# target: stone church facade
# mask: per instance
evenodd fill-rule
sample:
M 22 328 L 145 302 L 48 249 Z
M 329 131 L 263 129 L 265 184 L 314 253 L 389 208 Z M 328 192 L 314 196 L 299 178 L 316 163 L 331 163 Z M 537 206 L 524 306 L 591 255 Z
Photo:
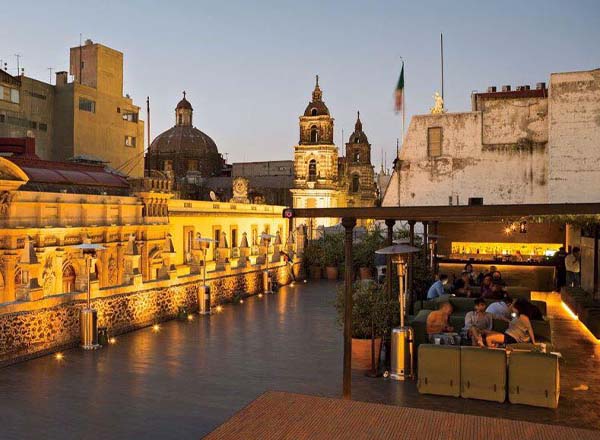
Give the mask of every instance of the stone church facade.
M 322 208 L 356 206 L 376 206 L 376 190 L 373 167 L 371 163 L 371 146 L 366 135 L 363 131 L 359 115 L 355 125 L 355 129 L 346 145 L 346 157 L 340 156 L 338 149 L 333 140 L 334 128 L 334 120 L 324 102 L 317 75 L 315 87 L 312 94 L 312 98 L 299 120 L 300 135 L 298 144 L 294 148 L 294 186 L 292 190 L 293 208 Z M 332 226 L 338 223 L 338 219 L 321 218 L 312 220 L 312 226 Z

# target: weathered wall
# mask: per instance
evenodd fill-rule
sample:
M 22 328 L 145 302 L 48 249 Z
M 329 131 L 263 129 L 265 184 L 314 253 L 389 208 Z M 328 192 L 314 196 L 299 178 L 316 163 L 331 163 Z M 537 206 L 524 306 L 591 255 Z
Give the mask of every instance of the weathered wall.
M 392 178 L 384 199 L 384 206 L 407 206 L 448 205 L 451 197 L 453 204 L 467 204 L 470 197 L 483 197 L 485 204 L 530 203 L 543 203 L 546 199 L 547 162 L 544 145 L 518 144 L 504 144 L 485 146 L 482 141 L 482 112 L 469 112 L 438 115 L 421 115 L 413 117 L 401 152 L 400 185 L 396 177 Z M 428 157 L 428 127 L 442 127 L 442 155 L 438 157 Z M 507 140 L 501 132 L 496 140 Z
M 80 299 L 38 310 L 17 312 L 0 315 L 0 366 L 7 365 L 27 358 L 41 355 L 67 347 L 76 345 L 79 341 L 79 312 L 85 303 Z M 107 327 L 110 335 L 116 335 L 176 317 L 179 306 L 186 306 L 190 312 L 198 309 L 197 291 L 203 282 L 192 276 L 193 281 L 189 282 L 180 279 L 180 284 L 165 287 L 158 283 L 153 287 L 138 291 L 130 288 L 130 292 L 94 299 L 91 306 L 98 311 L 98 326 Z M 244 273 L 236 273 L 211 279 L 207 282 L 211 287 L 213 305 L 229 302 L 237 295 L 248 296 L 262 291 L 262 270 L 253 269 Z M 274 269 L 279 283 L 286 284 L 290 282 L 289 269 L 284 265 L 280 264 Z
M 590 71 L 552 74 L 550 84 L 549 118 L 550 122 L 549 149 L 549 203 L 597 202 L 600 197 L 598 190 L 600 186 L 600 69 Z

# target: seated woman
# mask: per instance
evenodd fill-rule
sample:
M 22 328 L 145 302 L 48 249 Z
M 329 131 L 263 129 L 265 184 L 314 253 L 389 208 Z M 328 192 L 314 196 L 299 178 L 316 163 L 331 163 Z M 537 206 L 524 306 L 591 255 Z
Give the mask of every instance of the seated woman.
M 461 277 L 455 280 L 452 287 L 452 294 L 458 296 L 469 297 L 471 296 L 470 281 L 468 272 L 464 271 L 461 273 Z
M 429 313 L 426 323 L 426 329 L 427 333 L 431 340 L 433 335 L 437 335 L 448 332 L 453 332 L 454 328 L 449 325 L 449 318 L 452 313 L 453 309 L 452 303 L 445 302 L 440 305 L 439 310 L 435 310 Z
M 496 347 L 503 344 L 504 345 L 518 343 L 535 343 L 535 337 L 529 316 L 527 315 L 528 309 L 523 300 L 518 299 L 514 301 L 511 307 L 514 313 L 513 318 L 509 323 L 509 328 L 503 333 L 493 332 L 487 333 L 486 342 L 489 347 Z

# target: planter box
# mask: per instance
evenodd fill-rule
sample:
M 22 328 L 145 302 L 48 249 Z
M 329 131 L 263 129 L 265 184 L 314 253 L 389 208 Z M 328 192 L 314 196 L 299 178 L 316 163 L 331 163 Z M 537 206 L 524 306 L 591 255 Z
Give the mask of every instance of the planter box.
M 309 269 L 309 275 L 312 280 L 317 280 L 321 279 L 322 275 L 322 272 L 321 267 L 317 266 L 310 266 Z
M 371 268 L 365 267 L 360 267 L 359 270 L 359 275 L 361 280 L 371 279 L 372 277 L 372 273 Z
M 329 280 L 337 280 L 339 275 L 339 271 L 337 266 L 327 266 L 326 269 L 326 278 Z
M 352 338 L 352 368 L 360 370 L 371 370 L 371 339 L 360 339 Z M 375 367 L 380 355 L 381 341 L 380 337 L 374 339 L 375 349 Z

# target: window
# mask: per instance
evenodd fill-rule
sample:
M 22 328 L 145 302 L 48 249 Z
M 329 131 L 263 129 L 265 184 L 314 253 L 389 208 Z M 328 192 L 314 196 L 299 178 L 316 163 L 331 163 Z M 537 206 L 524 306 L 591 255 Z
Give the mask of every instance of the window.
M 0 85 L 0 100 L 4 100 L 5 99 L 4 96 L 4 87 Z
M 308 172 L 308 181 L 313 182 L 317 181 L 317 164 L 315 159 L 313 159 L 309 161 Z
M 136 137 L 126 135 L 125 138 L 125 146 L 130 147 L 135 147 L 136 145 Z
M 47 124 L 45 123 L 39 123 L 39 130 L 43 131 L 47 131 Z
M 442 127 L 429 127 L 428 130 L 428 157 L 438 157 L 442 155 Z
M 138 113 L 123 113 L 122 117 L 124 121 L 125 120 L 131 122 L 138 122 Z
M 79 110 L 95 113 L 95 101 L 87 99 L 87 98 L 80 97 L 79 100 Z
M 354 162 L 360 162 L 360 152 L 355 152 L 354 155 Z
M 47 99 L 45 95 L 31 91 L 27 91 L 28 95 L 35 98 L 42 100 L 46 100 Z
M 10 89 L 10 101 L 18 104 L 20 101 L 20 94 L 18 89 Z
M 5 121 L 5 116 L 4 114 L 0 114 L 0 123 L 4 123 Z
M 218 255 L 217 249 L 219 246 L 220 238 L 220 234 L 221 232 L 220 227 L 213 227 L 213 238 L 214 242 L 213 255 L 213 259 L 216 260 Z
M 33 121 L 29 121 L 29 127 L 32 129 L 37 129 L 37 122 Z
M 317 116 L 317 110 L 316 108 L 312 108 L 311 111 L 311 115 L 313 116 Z
M 232 226 L 230 232 L 231 244 L 231 248 L 235 248 L 238 247 L 238 243 L 237 228 Z
M 117 107 L 117 113 L 121 113 L 121 111 L 120 107 Z
M 178 117 L 178 125 L 182 125 L 183 123 L 183 119 L 181 114 L 179 114 Z
M 192 171 L 193 172 L 198 171 L 198 160 L 191 160 L 191 159 L 187 161 L 187 170 L 188 172 Z
M 165 171 L 169 172 L 173 170 L 173 164 L 172 160 L 164 160 L 163 163 L 163 171 Z
M 355 193 L 359 191 L 360 185 L 360 177 L 358 174 L 354 174 L 352 175 L 351 192 Z
M 310 141 L 313 143 L 317 143 L 318 141 L 318 130 L 316 126 L 312 126 L 311 128 L 310 135 Z

